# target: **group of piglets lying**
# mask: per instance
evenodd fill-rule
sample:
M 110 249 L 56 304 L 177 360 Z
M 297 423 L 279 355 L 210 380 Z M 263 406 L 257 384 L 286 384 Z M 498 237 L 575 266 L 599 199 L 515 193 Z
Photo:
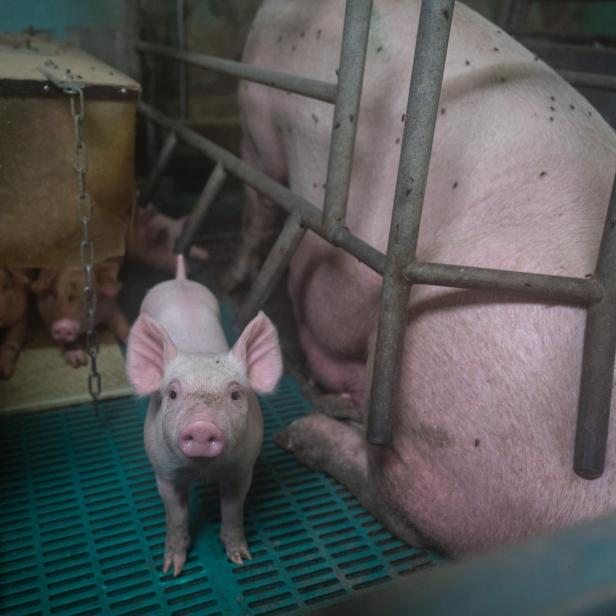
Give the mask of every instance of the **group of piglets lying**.
M 230 350 L 220 322 L 220 309 L 215 296 L 202 285 L 186 279 L 183 257 L 179 256 L 176 278 L 156 285 L 146 295 L 128 341 L 126 364 L 128 375 L 137 393 L 150 396 L 144 432 L 146 450 L 155 471 L 158 488 L 166 509 L 165 573 L 173 565 L 174 576 L 180 573 L 185 562 L 188 543 L 188 486 L 195 478 L 219 481 L 221 493 L 221 538 L 230 561 L 240 564 L 251 557 L 243 532 L 243 503 L 252 478 L 253 466 L 262 445 L 263 420 L 255 393 L 270 393 L 275 387 L 282 372 L 282 360 L 276 329 L 262 311 L 248 324 Z
M 67 363 L 76 368 L 87 364 L 88 358 L 84 350 L 83 339 L 86 327 L 83 293 L 85 282 L 85 275 L 82 269 L 44 268 L 39 270 L 20 268 L 0 268 L 0 378 L 8 379 L 13 376 L 21 350 L 27 342 L 29 302 L 34 294 L 40 317 L 49 335 L 60 348 Z M 135 222 L 127 239 L 126 250 L 127 258 L 145 263 L 164 270 L 175 271 L 175 259 L 173 247 L 186 222 L 186 218 L 172 219 L 156 211 L 152 206 L 138 210 Z M 121 263 L 119 259 L 112 259 L 93 267 L 93 281 L 96 297 L 95 325 L 105 324 L 109 327 L 118 340 L 125 343 L 128 337 L 129 325 L 116 300 L 121 287 L 118 276 Z M 194 246 L 189 251 L 192 258 L 204 260 L 209 256 L 204 249 Z

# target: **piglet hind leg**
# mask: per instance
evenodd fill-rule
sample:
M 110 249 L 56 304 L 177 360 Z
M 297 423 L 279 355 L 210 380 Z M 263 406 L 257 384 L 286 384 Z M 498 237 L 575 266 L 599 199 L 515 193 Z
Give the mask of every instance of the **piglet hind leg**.
M 368 461 L 368 446 L 363 428 L 353 422 L 343 422 L 319 413 L 312 413 L 302 418 L 296 420 L 274 437 L 274 441 L 282 448 L 293 453 L 300 463 L 312 469 L 323 471 L 347 487 L 367 510 L 395 535 L 413 547 L 426 547 L 426 541 L 412 524 L 390 503 L 389 505 L 380 488 L 383 482 L 379 480 L 377 473 L 371 473 Z
M 248 473 L 234 478 L 221 481 L 220 487 L 221 499 L 221 525 L 220 538 L 225 547 L 229 560 L 239 565 L 243 564 L 244 559 L 252 560 L 245 538 L 243 526 L 243 510 L 245 498 L 251 482 L 252 470 Z
M 164 503 L 166 518 L 166 533 L 163 572 L 167 572 L 173 566 L 173 576 L 179 576 L 186 561 L 186 555 L 189 544 L 188 519 L 188 493 L 187 486 L 174 483 L 157 476 L 158 491 Z

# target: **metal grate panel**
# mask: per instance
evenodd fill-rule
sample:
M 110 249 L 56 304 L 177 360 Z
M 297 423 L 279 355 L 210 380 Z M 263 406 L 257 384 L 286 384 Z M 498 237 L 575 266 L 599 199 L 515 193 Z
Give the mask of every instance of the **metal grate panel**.
M 0 609 L 13 615 L 168 614 L 174 616 L 284 613 L 338 602 L 350 594 L 388 583 L 398 577 L 436 564 L 438 556 L 407 547 L 389 534 L 342 486 L 321 473 L 308 471 L 270 441 L 274 433 L 305 412 L 308 406 L 293 379 L 285 376 L 275 395 L 261 400 L 265 419 L 265 439 L 246 506 L 246 534 L 254 559 L 242 567 L 227 562 L 218 534 L 220 528 L 218 490 L 213 486 L 197 485 L 191 494 L 191 534 L 194 542 L 184 572 L 176 579 L 161 572 L 164 541 L 164 511 L 142 443 L 142 431 L 146 401 L 127 398 L 101 403 L 102 418 L 95 417 L 89 405 L 1 419 L 0 431 Z

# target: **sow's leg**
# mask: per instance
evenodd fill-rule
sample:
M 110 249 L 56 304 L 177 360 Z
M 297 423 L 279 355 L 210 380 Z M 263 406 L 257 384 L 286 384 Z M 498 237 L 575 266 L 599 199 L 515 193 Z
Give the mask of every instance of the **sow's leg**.
M 409 524 L 403 516 L 396 514 L 396 509 L 386 502 L 379 488 L 378 472 L 370 472 L 368 461 L 368 446 L 364 428 L 352 423 L 345 423 L 319 413 L 313 413 L 294 422 L 274 437 L 275 442 L 284 449 L 293 453 L 299 462 L 313 469 L 325 472 L 344 485 L 355 495 L 363 506 L 386 526 L 391 532 L 410 545 L 417 547 L 424 547 L 426 542 L 417 530 Z

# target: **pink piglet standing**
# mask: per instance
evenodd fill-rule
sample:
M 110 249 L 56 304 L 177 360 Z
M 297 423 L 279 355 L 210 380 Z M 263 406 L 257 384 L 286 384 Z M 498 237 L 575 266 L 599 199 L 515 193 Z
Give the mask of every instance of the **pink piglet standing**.
M 230 560 L 238 564 L 251 557 L 243 532 L 243 504 L 252 479 L 253 466 L 262 445 L 263 423 L 260 407 L 255 393 L 269 393 L 274 390 L 282 372 L 282 360 L 277 331 L 262 311 L 248 324 L 233 347 L 229 349 L 220 321 L 220 309 L 215 297 L 205 286 L 186 279 L 184 260 L 179 255 L 175 279 L 158 284 L 148 292 L 142 303 L 139 317 L 132 327 L 128 342 L 126 364 L 128 376 L 138 394 L 150 396 L 144 431 L 145 448 L 156 474 L 157 484 L 166 510 L 166 539 L 163 571 L 167 572 L 172 565 L 175 577 L 182 571 L 189 542 L 188 529 L 188 488 L 193 479 L 219 481 L 221 494 L 221 527 L 220 536 Z

